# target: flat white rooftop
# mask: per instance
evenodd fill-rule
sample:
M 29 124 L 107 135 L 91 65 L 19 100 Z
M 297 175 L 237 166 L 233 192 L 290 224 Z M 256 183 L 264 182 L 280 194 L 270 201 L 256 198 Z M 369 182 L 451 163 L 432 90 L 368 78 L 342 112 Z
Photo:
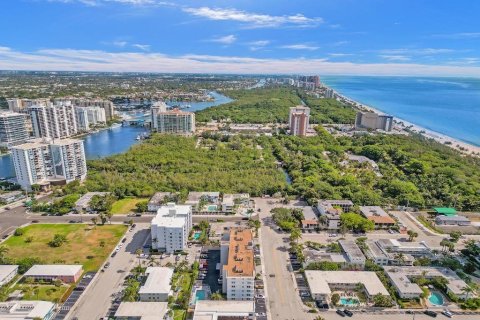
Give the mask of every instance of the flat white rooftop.
M 146 281 L 144 285 L 139 289 L 139 294 L 161 293 L 167 294 L 171 291 L 171 287 L 170 283 L 173 275 L 173 269 L 164 267 L 148 267 L 145 272 L 148 276 Z
M 13 272 L 18 269 L 18 265 L 0 265 L 0 282 L 8 276 Z
M 196 304 L 193 320 L 216 320 L 220 317 L 225 316 L 247 316 L 251 314 L 255 313 L 254 301 L 241 301 L 223 300 L 219 301 L 207 300 L 199 300 Z
M 77 273 L 82 271 L 82 265 L 33 265 L 24 275 L 24 277 L 35 276 L 75 276 Z
M 353 284 L 361 283 L 364 285 L 365 289 L 370 296 L 375 295 L 379 293 L 383 295 L 390 295 L 377 276 L 375 272 L 363 271 L 329 271 L 307 270 L 305 273 L 312 295 L 317 294 L 330 295 L 332 292 L 329 284 Z
M 33 319 L 38 318 L 43 319 L 50 313 L 54 307 L 53 303 L 45 301 L 12 301 L 8 302 L 0 302 L 0 319 L 4 320 L 11 319 Z
M 142 320 L 154 320 L 163 319 L 167 312 L 168 304 L 167 302 L 122 302 L 116 312 L 114 317 L 123 319 L 132 318 L 139 318 Z

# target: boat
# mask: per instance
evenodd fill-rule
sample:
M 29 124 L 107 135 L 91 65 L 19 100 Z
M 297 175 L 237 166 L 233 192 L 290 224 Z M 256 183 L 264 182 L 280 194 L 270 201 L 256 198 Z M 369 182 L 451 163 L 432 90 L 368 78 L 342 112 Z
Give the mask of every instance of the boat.
M 123 126 L 119 123 L 115 123 L 111 125 L 110 129 L 112 129 L 117 128 Z
M 140 135 L 137 135 L 136 139 L 137 141 L 140 140 L 141 140 L 141 139 Z

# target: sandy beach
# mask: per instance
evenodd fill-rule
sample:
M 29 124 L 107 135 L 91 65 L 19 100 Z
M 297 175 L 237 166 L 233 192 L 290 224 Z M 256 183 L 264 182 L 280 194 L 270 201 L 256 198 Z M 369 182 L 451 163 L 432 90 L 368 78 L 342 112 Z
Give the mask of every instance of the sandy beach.
M 425 128 L 394 116 L 394 130 L 398 131 L 402 131 L 405 133 L 417 133 L 422 135 L 427 138 L 433 139 L 442 144 L 450 147 L 462 153 L 476 156 L 480 156 L 480 147 L 465 142 L 431 130 Z M 353 105 L 357 110 L 375 112 L 381 114 L 387 114 L 371 106 L 360 103 L 333 90 L 338 97 L 342 100 Z

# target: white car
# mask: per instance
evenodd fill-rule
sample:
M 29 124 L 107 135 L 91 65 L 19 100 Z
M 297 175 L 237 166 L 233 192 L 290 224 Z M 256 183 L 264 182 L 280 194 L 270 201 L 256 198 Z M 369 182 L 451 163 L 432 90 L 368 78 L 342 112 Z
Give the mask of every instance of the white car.
M 261 294 L 259 294 L 255 296 L 256 298 L 261 299 L 265 299 L 265 296 Z
M 452 318 L 453 316 L 453 315 L 449 310 L 445 309 L 445 310 L 441 312 L 442 314 L 449 318 Z

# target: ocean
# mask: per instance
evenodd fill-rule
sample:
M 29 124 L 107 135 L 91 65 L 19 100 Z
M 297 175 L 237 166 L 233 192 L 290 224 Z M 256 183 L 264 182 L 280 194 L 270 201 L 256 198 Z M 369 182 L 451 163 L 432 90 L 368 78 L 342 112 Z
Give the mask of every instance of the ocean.
M 321 81 L 341 94 L 358 102 L 422 127 L 480 147 L 480 79 L 466 78 L 420 77 L 391 77 L 369 76 L 322 76 Z

